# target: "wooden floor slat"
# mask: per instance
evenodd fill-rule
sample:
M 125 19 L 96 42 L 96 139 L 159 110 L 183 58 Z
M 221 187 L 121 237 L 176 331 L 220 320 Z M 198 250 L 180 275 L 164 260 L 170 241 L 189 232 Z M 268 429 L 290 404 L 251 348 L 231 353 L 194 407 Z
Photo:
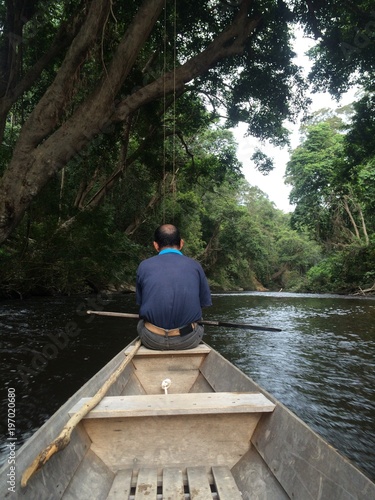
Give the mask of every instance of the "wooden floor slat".
M 138 476 L 135 494 L 135 500 L 156 500 L 157 496 L 157 468 L 141 468 L 139 471 Z
M 188 467 L 187 470 L 188 483 L 190 496 L 190 500 L 212 500 L 212 495 L 207 473 L 205 467 Z
M 135 471 L 128 469 L 118 471 L 113 481 L 107 500 L 126 500 L 130 498 L 136 500 L 187 500 L 211 500 L 215 499 L 224 500 L 243 500 L 242 496 L 228 467 L 224 466 L 212 466 L 209 472 L 205 466 L 186 467 L 186 475 L 183 468 L 170 466 L 163 468 L 161 477 L 156 468 L 145 467 Z M 158 494 L 158 482 L 161 483 L 161 490 Z M 134 483 L 136 477 L 135 494 L 134 491 Z M 187 492 L 185 487 L 187 480 Z
M 163 469 L 163 484 L 162 488 L 163 494 L 162 496 L 163 500 L 185 500 L 183 478 L 182 469 L 177 467 L 167 467 Z
M 128 500 L 131 490 L 132 470 L 128 469 L 124 470 L 119 470 L 115 477 L 110 491 L 108 495 L 107 500 Z
M 220 500 L 243 500 L 243 498 L 228 467 L 224 466 L 213 466 L 212 471 L 216 487 L 217 492 Z

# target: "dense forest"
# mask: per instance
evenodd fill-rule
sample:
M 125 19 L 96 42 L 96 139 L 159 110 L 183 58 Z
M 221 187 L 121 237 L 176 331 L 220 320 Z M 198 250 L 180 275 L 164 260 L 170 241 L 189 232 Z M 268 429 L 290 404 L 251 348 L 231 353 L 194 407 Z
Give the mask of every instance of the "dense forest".
M 184 253 L 201 261 L 213 289 L 280 290 L 307 292 L 371 293 L 375 288 L 375 50 L 375 12 L 371 1 L 301 0 L 212 0 L 204 2 L 157 0 L 134 1 L 72 0 L 7 0 L 0 8 L 0 296 L 23 297 L 33 294 L 66 294 L 103 290 L 132 290 L 139 261 L 151 255 L 153 230 L 163 221 L 179 225 L 185 242 Z M 302 118 L 301 143 L 290 155 L 286 176 L 295 210 L 288 215 L 277 209 L 264 193 L 244 179 L 236 153 L 237 146 L 230 129 L 240 122 L 246 122 L 248 135 L 280 147 L 288 144 L 287 122 L 296 122 Z M 344 109 L 308 115 L 309 91 L 326 90 L 337 98 L 353 86 L 361 88 L 356 102 Z M 316 43 L 309 52 L 313 67 L 307 77 L 294 59 L 294 31 L 297 26 Z M 265 149 L 254 151 L 251 159 L 265 176 L 274 166 Z

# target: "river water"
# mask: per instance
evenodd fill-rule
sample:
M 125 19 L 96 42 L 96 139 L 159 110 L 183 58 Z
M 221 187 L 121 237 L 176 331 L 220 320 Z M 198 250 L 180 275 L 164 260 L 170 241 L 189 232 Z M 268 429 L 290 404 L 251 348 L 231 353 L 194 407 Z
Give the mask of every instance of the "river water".
M 206 326 L 205 341 L 251 377 L 282 402 L 375 481 L 375 300 L 371 298 L 360 298 L 329 295 L 313 295 L 245 292 L 213 295 L 213 306 L 205 310 L 204 319 L 280 328 L 283 332 L 271 332 Z M 70 396 L 120 350 L 136 336 L 136 320 L 93 316 L 87 316 L 84 310 L 89 309 L 137 313 L 134 294 L 127 295 L 50 298 L 35 298 L 23 301 L 0 301 L 1 376 L 0 464 L 6 459 L 7 418 L 7 396 L 15 390 L 16 412 L 16 435 L 18 447 Z

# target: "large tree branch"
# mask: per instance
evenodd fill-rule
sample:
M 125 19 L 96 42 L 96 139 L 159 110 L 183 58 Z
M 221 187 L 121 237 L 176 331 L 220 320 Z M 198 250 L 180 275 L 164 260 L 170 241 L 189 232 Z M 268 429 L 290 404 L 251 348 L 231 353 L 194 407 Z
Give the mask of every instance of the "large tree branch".
M 20 153 L 23 155 L 26 147 L 31 151 L 41 143 L 53 130 L 59 122 L 63 110 L 69 101 L 75 82 L 73 76 L 87 55 L 88 50 L 90 49 L 107 18 L 110 6 L 110 2 L 106 0 L 93 0 L 84 22 L 78 34 L 74 39 L 58 72 L 54 81 L 47 90 L 29 117 L 22 129 L 19 140 L 23 147 L 16 149 L 15 156 L 15 161 L 17 161 L 17 150 L 21 149 Z
M 110 118 L 113 114 L 115 97 L 126 77 L 132 68 L 139 52 L 143 46 L 160 14 L 164 3 L 164 0 L 146 0 L 138 11 L 118 47 L 111 63 L 97 90 L 78 108 L 72 117 L 65 122 L 39 147 L 38 152 L 44 157 L 53 156 L 54 164 L 36 162 L 35 166 L 40 173 L 44 168 L 47 174 L 51 174 L 60 169 L 94 137 L 99 133 L 104 133 L 113 122 Z M 56 144 L 61 146 L 56 148 Z
M 97 89 L 76 111 L 74 115 L 53 132 L 53 128 L 58 124 L 60 114 L 67 100 L 66 95 L 72 88 L 72 77 L 74 70 L 81 61 L 84 53 L 99 28 L 105 21 L 107 10 L 110 3 L 105 0 L 93 0 L 86 21 L 71 46 L 55 80 L 39 103 L 23 128 L 10 165 L 3 177 L 0 187 L 0 243 L 7 237 L 20 220 L 26 208 L 47 182 L 57 172 L 90 141 L 99 133 L 105 133 L 106 127 L 117 121 L 123 121 L 131 114 L 145 104 L 177 91 L 181 92 L 185 83 L 206 72 L 221 60 L 234 55 L 243 53 L 247 41 L 260 22 L 260 16 L 249 17 L 250 0 L 243 0 L 240 8 L 231 25 L 226 29 L 203 51 L 172 72 L 165 75 L 116 104 L 115 97 L 134 64 L 137 56 L 158 18 L 164 5 L 164 0 L 145 0 L 134 17 L 132 22 L 119 45 L 108 69 Z M 85 35 L 85 27 L 89 28 Z
M 248 10 L 252 0 L 244 0 L 239 11 L 232 24 L 217 37 L 206 49 L 189 60 L 178 68 L 168 73 L 124 99 L 116 108 L 113 119 L 119 121 L 124 120 L 128 114 L 139 108 L 141 106 L 176 90 L 181 91 L 185 84 L 196 77 L 205 73 L 220 61 L 229 57 L 243 53 L 247 41 L 250 35 L 255 31 L 261 20 L 261 16 L 257 15 L 253 18 L 248 17 Z
M 82 211 L 91 210 L 100 204 L 108 194 L 112 191 L 118 180 L 124 176 L 125 170 L 140 157 L 143 151 L 147 149 L 149 141 L 160 128 L 156 125 L 151 125 L 148 130 L 147 134 L 140 143 L 137 149 L 128 157 L 128 147 L 133 119 L 133 115 L 130 115 L 125 122 L 120 157 L 115 170 L 104 180 L 99 188 L 91 197 L 89 201 L 86 204 L 85 199 L 89 194 L 95 183 L 91 182 L 91 187 L 86 190 L 80 197 L 80 202 L 78 208 Z M 159 115 L 160 119 L 163 113 L 172 106 L 174 100 L 170 99 L 165 105 Z M 165 132 L 164 138 L 173 134 L 173 132 Z M 68 219 L 73 222 L 75 217 Z M 182 139 L 178 132 L 175 134 Z M 68 228 L 64 222 L 64 227 Z

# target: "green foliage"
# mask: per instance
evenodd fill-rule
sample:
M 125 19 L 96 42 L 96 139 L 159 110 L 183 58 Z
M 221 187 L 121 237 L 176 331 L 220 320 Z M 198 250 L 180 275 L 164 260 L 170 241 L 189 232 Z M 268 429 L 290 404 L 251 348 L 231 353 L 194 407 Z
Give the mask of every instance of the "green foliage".
M 358 211 L 359 201 L 352 184 L 346 173 L 345 136 L 337 127 L 337 122 L 330 120 L 308 127 L 305 141 L 293 151 L 286 170 L 286 182 L 292 185 L 290 200 L 297 205 L 292 220 L 295 228 L 307 228 L 316 240 L 330 245 L 350 242 L 360 238 L 358 227 L 360 227 L 360 220 Z
M 374 22 L 375 18 L 373 1 L 369 0 L 362 0 L 355 2 L 334 0 L 329 2 L 322 2 L 318 0 L 312 0 L 306 9 L 306 2 L 294 2 L 296 15 L 304 27 L 305 33 L 318 41 L 317 45 L 310 51 L 310 55 L 314 62 L 310 76 L 316 90 L 328 90 L 333 95 L 339 96 L 355 83 L 370 87 L 374 81 L 374 53 L 375 27 Z
M 302 287 L 303 274 L 318 260 L 319 252 L 316 244 L 308 240 L 307 236 L 301 236 L 291 229 L 289 216 L 274 208 L 274 206 L 260 190 L 239 179 L 236 183 L 223 184 L 213 193 L 205 193 L 202 198 L 204 209 L 201 220 L 202 236 L 206 243 L 206 247 L 200 258 L 210 280 L 216 287 L 228 289 L 261 289 L 265 287 L 273 289 L 288 288 L 287 275 L 295 271 L 299 276 L 298 286 Z M 292 241 L 300 244 L 292 245 Z
M 353 245 L 339 252 L 333 253 L 321 261 L 307 272 L 307 289 L 312 292 L 325 292 L 352 293 L 358 291 L 358 288 L 365 289 L 371 288 L 375 282 L 374 261 L 375 263 L 375 245 L 373 243 L 366 247 Z
M 304 275 L 308 270 L 312 266 L 321 259 L 321 250 L 319 245 L 310 239 L 306 233 L 300 233 L 293 231 L 286 227 L 284 231 L 280 230 L 280 235 L 277 241 L 277 248 L 280 262 L 287 264 L 302 275 Z
M 273 160 L 260 150 L 257 148 L 251 157 L 251 159 L 255 164 L 258 171 L 265 175 L 272 171 L 274 167 Z
M 375 95 L 372 93 L 366 93 L 354 106 L 355 113 L 352 122 L 345 138 L 344 149 L 346 157 L 345 175 L 350 181 L 354 191 L 362 203 L 362 207 L 366 216 L 366 220 L 370 220 L 375 212 L 375 108 Z
M 307 275 L 307 287 L 309 291 L 313 292 L 328 293 L 336 289 L 337 284 L 336 279 L 340 274 L 341 266 L 333 256 L 331 258 L 324 260 L 317 265 L 310 269 Z
M 83 291 L 96 291 L 111 286 L 125 284 L 131 280 L 135 272 L 136 264 L 140 250 L 138 246 L 114 227 L 111 221 L 110 212 L 100 208 L 96 213 L 83 216 L 68 233 L 64 231 L 52 233 L 52 229 L 56 226 L 51 218 L 47 218 L 43 221 L 31 223 L 28 229 L 28 239 L 22 238 L 23 248 L 19 251 L 16 244 L 8 245 L 0 256 L 1 264 L 0 280 L 2 284 L 2 293 L 7 295 L 52 294 L 68 294 Z
M 291 200 L 297 205 L 292 218 L 293 227 L 309 231 L 313 238 L 323 244 L 325 257 L 308 271 L 306 286 L 311 291 L 328 291 L 351 292 L 359 288 L 371 288 L 375 263 L 373 244 L 373 237 L 375 229 L 375 210 L 374 141 L 375 123 L 373 117 L 373 96 L 367 93 L 354 107 L 355 112 L 351 121 L 344 130 L 335 116 L 307 127 L 305 140 L 293 153 L 287 167 L 287 181 L 292 185 Z
M 77 154 L 51 179 L 33 202 L 15 232 L 0 252 L 2 290 L 7 294 L 66 293 L 132 283 L 139 260 L 152 255 L 151 239 L 155 227 L 165 220 L 180 225 L 186 242 L 185 253 L 201 261 L 213 285 L 219 288 L 261 288 L 324 291 L 350 290 L 374 280 L 375 179 L 374 66 L 374 12 L 370 0 L 357 2 L 283 1 L 267 0 L 251 3 L 247 18 L 259 21 L 242 49 L 191 80 L 174 95 L 152 98 L 123 122 L 99 130 L 82 145 L 71 141 L 70 148 Z M 0 6 L 1 46 L 0 98 L 9 97 L 9 88 L 18 96 L 4 120 L 4 138 L 0 151 L 0 174 L 6 172 L 24 125 L 59 74 L 72 43 L 90 8 L 90 2 L 41 0 Z M 287 180 L 292 186 L 291 200 L 297 206 L 292 219 L 276 209 L 262 192 L 243 181 L 232 134 L 217 122 L 225 110 L 226 126 L 246 121 L 249 134 L 279 145 L 287 144 L 286 119 L 293 120 L 308 101 L 304 94 L 308 86 L 293 59 L 293 23 L 298 23 L 318 41 L 310 53 L 315 61 L 310 77 L 316 89 L 328 88 L 337 96 L 356 81 L 365 85 L 367 92 L 354 108 L 355 116 L 345 137 L 342 120 L 326 111 L 309 123 L 304 143 L 294 151 L 287 169 Z M 164 75 L 203 52 L 236 16 L 240 7 L 237 2 L 199 2 L 184 0 L 168 6 L 140 49 L 129 75 L 114 94 L 113 106 Z M 83 53 L 66 82 L 75 82 L 72 88 L 55 93 L 57 130 L 64 126 L 69 137 L 69 123 L 82 104 L 93 98 L 100 82 L 105 81 L 116 49 L 140 5 L 133 0 L 111 4 L 111 14 L 87 52 Z M 251 158 L 264 174 L 273 169 L 272 160 L 257 149 Z M 56 131 L 51 129 L 44 134 L 29 155 L 38 155 L 46 138 L 51 138 Z M 44 69 L 35 80 L 31 76 L 39 63 Z M 20 82 L 26 89 L 17 94 Z M 39 134 L 44 124 L 35 124 Z
M 372 93 L 365 93 L 361 99 L 353 105 L 354 109 L 354 113 L 350 127 L 346 137 L 345 150 L 349 158 L 349 165 L 354 166 L 365 162 L 375 157 L 375 139 L 374 135 L 375 125 L 375 95 Z

